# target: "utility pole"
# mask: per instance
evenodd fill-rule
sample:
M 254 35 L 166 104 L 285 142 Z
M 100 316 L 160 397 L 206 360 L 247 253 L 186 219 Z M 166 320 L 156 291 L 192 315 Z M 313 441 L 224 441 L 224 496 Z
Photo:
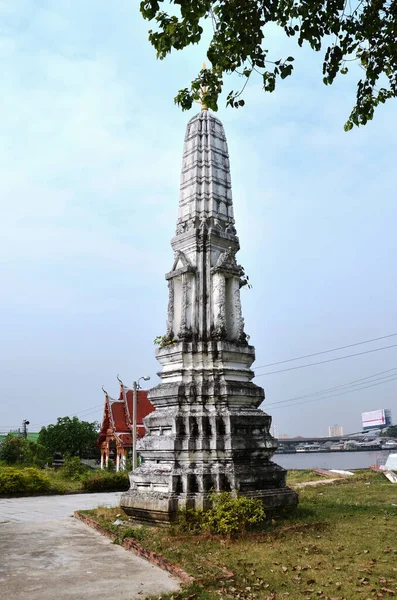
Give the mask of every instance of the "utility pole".
M 27 439 L 27 425 L 31 424 L 30 423 L 28 420 L 24 419 L 22 423 L 22 433 L 25 440 Z
M 137 426 L 137 383 L 135 380 L 133 383 L 133 421 L 132 430 L 133 428 L 132 435 L 132 470 L 134 471 L 137 466 L 137 450 L 136 446 L 137 430 L 136 432 Z

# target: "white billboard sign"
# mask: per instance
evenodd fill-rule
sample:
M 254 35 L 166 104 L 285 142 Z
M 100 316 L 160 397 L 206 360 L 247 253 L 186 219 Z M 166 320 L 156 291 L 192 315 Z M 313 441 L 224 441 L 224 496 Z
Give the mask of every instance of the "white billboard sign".
M 363 428 L 374 427 L 382 426 L 386 424 L 386 418 L 384 409 L 381 409 L 373 411 L 362 413 L 362 424 Z

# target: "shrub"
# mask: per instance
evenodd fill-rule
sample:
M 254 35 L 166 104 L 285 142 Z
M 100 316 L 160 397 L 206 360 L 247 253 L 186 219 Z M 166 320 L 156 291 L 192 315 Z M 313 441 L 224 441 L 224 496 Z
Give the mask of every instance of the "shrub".
M 88 474 L 83 478 L 82 485 L 83 489 L 90 492 L 121 491 L 126 491 L 129 489 L 130 485 L 128 474 L 122 471 L 118 472 L 96 471 L 98 472 Z
M 211 509 L 204 513 L 204 522 L 203 527 L 212 533 L 231 536 L 236 534 L 245 532 L 250 526 L 261 522 L 265 519 L 265 515 L 262 502 L 258 499 L 251 499 L 244 496 L 234 496 L 229 492 L 223 492 L 218 494 L 213 492 L 210 497 L 212 504 Z
M 261 500 L 257 499 L 251 499 L 244 496 L 235 496 L 229 492 L 225 492 L 219 493 L 213 492 L 209 495 L 212 503 L 211 508 L 205 512 L 200 510 L 184 509 L 179 512 L 178 529 L 183 532 L 196 534 L 202 531 L 206 531 L 216 535 L 225 535 L 230 537 L 243 533 L 253 525 L 263 522 L 265 518 L 265 514 Z
M 78 480 L 83 473 L 88 470 L 87 466 L 81 463 L 80 458 L 76 456 L 72 457 L 70 456 L 66 456 L 63 465 L 59 471 L 61 477 L 70 479 L 74 481 Z
M 50 492 L 52 487 L 50 479 L 46 473 L 36 468 L 31 467 L 27 468 L 5 467 L 0 467 L 0 495 L 12 495 L 16 494 L 27 495 L 46 493 Z
M 0 445 L 0 460 L 4 462 L 7 465 L 19 465 L 43 467 L 49 460 L 49 456 L 45 448 L 39 444 L 30 440 L 25 439 L 18 434 L 13 433 L 9 433 Z

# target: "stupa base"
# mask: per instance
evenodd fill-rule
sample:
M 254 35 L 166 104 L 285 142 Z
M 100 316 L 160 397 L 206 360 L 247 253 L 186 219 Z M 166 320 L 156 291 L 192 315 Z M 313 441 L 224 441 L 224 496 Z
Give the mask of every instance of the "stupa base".
M 185 507 L 190 508 L 201 508 L 205 510 L 210 507 L 209 493 L 183 494 L 178 494 L 131 490 L 122 495 L 120 505 L 124 512 L 138 522 L 159 526 L 172 524 L 178 520 L 178 510 Z M 267 518 L 283 515 L 295 509 L 298 503 L 298 494 L 288 486 L 278 489 L 272 489 L 249 492 L 242 494 L 247 497 L 259 499 L 262 501 Z

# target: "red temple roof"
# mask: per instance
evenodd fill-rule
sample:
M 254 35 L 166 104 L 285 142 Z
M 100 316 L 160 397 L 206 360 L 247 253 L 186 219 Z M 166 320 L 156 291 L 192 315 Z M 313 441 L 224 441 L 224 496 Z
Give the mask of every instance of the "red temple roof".
M 133 404 L 133 390 L 127 389 L 121 384 L 119 400 L 112 399 L 106 394 L 105 401 L 104 414 L 97 444 L 99 445 L 106 439 L 109 429 L 111 434 L 116 436 L 122 441 L 123 445 L 132 446 L 132 426 Z M 148 391 L 144 390 L 138 390 L 137 395 L 137 436 L 142 437 L 145 433 L 145 429 L 143 423 L 143 418 L 152 412 L 155 408 L 148 399 Z

